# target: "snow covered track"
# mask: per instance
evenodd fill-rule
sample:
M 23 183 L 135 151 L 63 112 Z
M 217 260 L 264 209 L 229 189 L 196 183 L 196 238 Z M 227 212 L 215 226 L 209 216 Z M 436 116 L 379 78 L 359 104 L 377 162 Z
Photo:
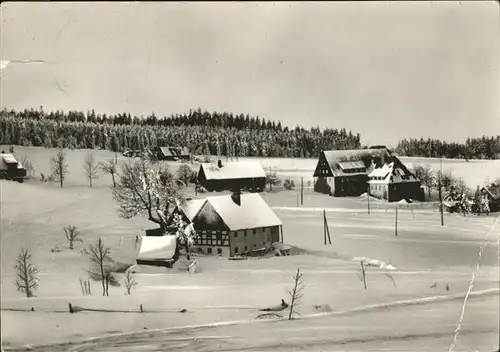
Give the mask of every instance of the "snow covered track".
M 104 346 L 106 346 L 106 351 L 122 351 L 122 347 L 118 341 L 126 340 L 130 344 L 134 343 L 134 351 L 139 351 L 141 350 L 134 341 L 142 341 L 144 346 L 150 348 L 149 344 L 153 341 L 161 340 L 163 342 L 173 341 L 214 340 L 230 339 L 232 336 L 194 336 L 169 339 L 168 335 L 178 332 L 189 335 L 199 331 L 203 331 L 207 329 L 215 329 L 232 326 L 253 325 L 257 325 L 269 323 L 280 323 L 276 320 L 271 321 L 267 320 L 236 320 L 209 324 L 183 326 L 161 329 L 152 329 L 128 333 L 121 333 L 111 334 L 84 339 L 65 342 L 54 344 L 32 345 L 28 345 L 21 347 L 4 347 L 4 351 L 14 351 L 18 352 L 31 351 L 47 352 L 68 351 L 103 351 Z M 346 310 L 304 315 L 301 320 L 307 320 L 340 316 L 350 316 L 357 314 L 378 312 L 386 312 L 388 308 L 400 308 L 412 306 L 421 306 L 441 302 L 449 302 L 459 300 L 464 298 L 465 294 L 456 294 L 454 295 L 446 295 L 426 297 L 414 299 L 396 301 L 388 303 L 363 306 Z M 468 298 L 478 298 L 499 295 L 500 290 L 496 288 L 486 290 L 473 292 L 468 295 Z M 115 347 L 109 348 L 111 342 L 116 343 Z M 157 351 L 158 349 L 154 347 L 146 351 Z M 415 334 L 414 338 L 420 337 Z M 239 347 L 235 350 L 242 350 Z M 329 341 L 324 341 L 325 345 Z M 489 333 L 492 331 L 483 331 Z

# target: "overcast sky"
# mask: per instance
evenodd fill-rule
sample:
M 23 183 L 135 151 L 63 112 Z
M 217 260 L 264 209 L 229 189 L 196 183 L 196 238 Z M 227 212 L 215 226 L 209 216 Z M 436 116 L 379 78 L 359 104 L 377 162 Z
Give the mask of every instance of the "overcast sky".
M 43 106 L 45 110 L 94 109 L 98 112 L 166 115 L 185 112 L 192 108 L 257 115 L 292 126 L 296 125 L 345 128 L 361 134 L 363 144 L 393 144 L 402 137 L 432 137 L 463 142 L 469 136 L 500 134 L 499 93 L 500 35 L 499 6 L 496 1 L 444 2 L 396 2 L 327 3 L 309 2 L 304 3 L 228 2 L 206 3 L 2 3 L 1 20 L 1 61 L 12 61 L 1 73 L 1 106 L 16 109 Z M 44 60 L 46 63 L 14 63 L 20 60 Z

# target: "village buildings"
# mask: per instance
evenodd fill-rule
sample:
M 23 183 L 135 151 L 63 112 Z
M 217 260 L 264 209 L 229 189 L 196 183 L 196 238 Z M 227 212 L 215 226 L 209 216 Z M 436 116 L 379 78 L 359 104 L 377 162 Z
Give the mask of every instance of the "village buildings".
M 389 156 L 389 151 L 385 148 L 379 148 L 375 149 L 347 150 L 336 150 L 324 151 L 320 153 L 319 159 L 313 175 L 315 179 L 314 191 L 324 193 L 337 197 L 346 196 L 359 196 L 367 191 L 368 174 L 377 166 L 383 165 Z
M 397 157 L 391 154 L 388 149 L 382 146 L 378 146 L 368 149 L 323 151 L 320 155 L 314 174 L 315 182 L 314 191 L 338 197 L 347 196 L 358 196 L 367 192 L 376 197 L 390 201 L 398 201 L 402 199 L 414 199 L 423 200 L 423 195 L 421 187 L 421 181 L 412 174 Z
M 174 208 L 173 215 L 180 214 L 186 222 L 192 223 L 198 235 L 192 249 L 209 255 L 234 256 L 247 254 L 257 251 L 262 251 L 266 252 L 272 249 L 274 243 L 283 242 L 282 222 L 258 193 L 234 193 L 229 195 L 211 196 L 204 199 L 190 199 Z
M 264 190 L 266 181 L 266 174 L 260 162 L 227 162 L 223 163 L 219 159 L 216 163 L 201 163 L 197 178 L 199 185 L 203 187 L 208 191 L 222 191 L 227 190 L 231 191 L 238 190 L 243 190 L 253 192 L 260 192 Z

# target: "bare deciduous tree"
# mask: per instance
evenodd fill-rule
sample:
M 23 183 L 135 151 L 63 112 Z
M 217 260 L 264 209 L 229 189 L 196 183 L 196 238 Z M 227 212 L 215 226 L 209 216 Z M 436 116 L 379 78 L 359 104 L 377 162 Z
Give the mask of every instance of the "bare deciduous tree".
M 90 245 L 89 252 L 89 258 L 91 262 L 92 268 L 88 271 L 89 277 L 93 280 L 97 281 L 101 281 L 103 292 L 103 296 L 109 296 L 109 285 L 115 286 L 119 286 L 119 282 L 113 274 L 110 265 L 112 261 L 109 248 L 104 246 L 104 243 L 100 237 L 95 245 Z
M 169 213 L 177 203 L 184 201 L 184 196 L 180 193 L 180 189 L 176 182 L 174 177 L 169 171 L 158 164 L 153 164 L 149 161 L 145 159 L 140 159 L 123 165 L 120 177 L 113 191 L 113 197 L 118 205 L 118 211 L 121 217 L 129 219 L 139 215 L 146 215 L 149 220 L 159 225 L 162 229 L 166 229 L 168 226 L 167 220 Z
M 35 169 L 31 161 L 25 156 L 24 156 L 21 162 L 22 165 L 25 169 L 27 173 L 27 174 L 30 178 L 34 177 L 35 173 Z
M 106 163 L 101 163 L 100 166 L 101 170 L 106 174 L 110 174 L 111 175 L 114 189 L 116 187 L 116 183 L 115 176 L 117 173 L 116 162 L 115 164 L 114 160 L 110 160 Z
M 64 227 L 65 237 L 69 244 L 69 249 L 72 250 L 74 249 L 74 243 L 76 242 L 83 243 L 83 241 L 80 237 L 80 233 L 76 228 L 76 227 L 72 225 L 67 225 L 69 226 Z
M 174 221 L 169 221 L 171 212 L 176 205 L 182 204 L 185 200 L 184 195 L 180 192 L 180 188 L 175 177 L 166 169 L 159 164 L 153 164 L 148 160 L 144 158 L 123 165 L 119 180 L 116 186 L 113 190 L 113 196 L 118 205 L 118 211 L 121 217 L 128 219 L 140 215 L 146 215 L 149 220 L 159 225 L 161 230 L 166 233 L 168 228 L 174 228 L 173 234 L 177 236 L 177 246 L 176 253 L 173 259 L 176 261 L 179 257 L 179 248 L 184 247 L 189 258 L 189 248 L 194 241 L 196 234 L 192 226 L 187 226 L 178 219 L 174 217 Z
M 137 283 L 134 278 L 133 279 L 132 272 L 129 270 L 128 269 L 125 273 L 124 280 L 125 282 L 126 294 L 130 295 L 132 290 L 137 284 Z
M 426 186 L 429 200 L 431 197 L 431 191 L 433 187 L 437 186 L 436 181 L 436 175 L 432 170 L 430 166 L 426 165 L 427 166 L 419 165 L 415 165 L 415 166 L 413 171 L 416 177 L 421 180 L 422 183 Z
M 16 279 L 15 283 L 16 285 L 17 291 L 25 293 L 27 298 L 33 297 L 35 292 L 38 287 L 38 282 L 39 280 L 37 275 L 39 272 L 39 268 L 31 263 L 31 254 L 29 250 L 25 249 L 21 249 L 16 261 L 14 268 L 16 273 Z
M 85 171 L 86 176 L 89 181 L 89 184 L 91 188 L 92 186 L 92 182 L 93 180 L 98 178 L 98 165 L 95 160 L 92 153 L 88 153 L 85 158 L 83 167 Z
M 66 159 L 66 154 L 65 154 L 63 149 L 61 148 L 58 152 L 56 156 L 52 157 L 51 161 L 52 173 L 55 177 L 59 180 L 61 188 L 63 187 L 64 181 L 68 172 L 68 165 Z
M 301 304 L 301 300 L 303 296 L 303 292 L 305 288 L 305 285 L 303 281 L 303 275 L 300 271 L 300 268 L 298 268 L 296 274 L 293 278 L 294 282 L 294 288 L 288 293 L 291 297 L 290 308 L 288 319 L 292 320 L 294 315 L 301 315 L 296 311 L 297 307 Z

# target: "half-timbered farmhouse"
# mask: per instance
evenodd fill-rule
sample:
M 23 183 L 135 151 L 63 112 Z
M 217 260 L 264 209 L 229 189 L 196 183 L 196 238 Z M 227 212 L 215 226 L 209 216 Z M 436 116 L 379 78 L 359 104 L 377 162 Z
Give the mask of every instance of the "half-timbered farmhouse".
M 406 167 L 396 156 L 390 156 L 385 164 L 379 167 L 374 168 L 368 175 L 369 181 L 368 181 L 370 193 L 371 195 L 381 199 L 385 199 L 391 202 L 398 201 L 405 199 L 424 200 L 424 191 L 421 186 L 421 181 L 410 171 Z
M 333 150 L 321 152 L 315 171 L 313 175 L 315 179 L 314 190 L 317 192 L 329 194 L 333 196 L 359 196 L 367 191 L 368 174 L 377 166 L 382 166 L 390 155 L 389 151 L 385 148 L 369 148 L 371 149 L 347 150 Z
M 209 191 L 221 191 L 228 190 L 232 191 L 239 190 L 246 190 L 252 192 L 261 192 L 265 189 L 266 174 L 260 162 L 227 162 L 223 163 L 219 159 L 217 163 L 201 163 L 197 178 L 199 184 Z
M 180 214 L 185 221 L 192 222 L 195 229 L 198 234 L 193 249 L 207 254 L 227 256 L 244 255 L 254 251 L 267 251 L 272 249 L 272 244 L 283 240 L 282 223 L 276 215 L 259 194 L 255 193 L 242 194 L 234 193 L 230 195 L 211 196 L 204 199 L 195 199 L 189 200 L 174 209 L 173 214 Z

